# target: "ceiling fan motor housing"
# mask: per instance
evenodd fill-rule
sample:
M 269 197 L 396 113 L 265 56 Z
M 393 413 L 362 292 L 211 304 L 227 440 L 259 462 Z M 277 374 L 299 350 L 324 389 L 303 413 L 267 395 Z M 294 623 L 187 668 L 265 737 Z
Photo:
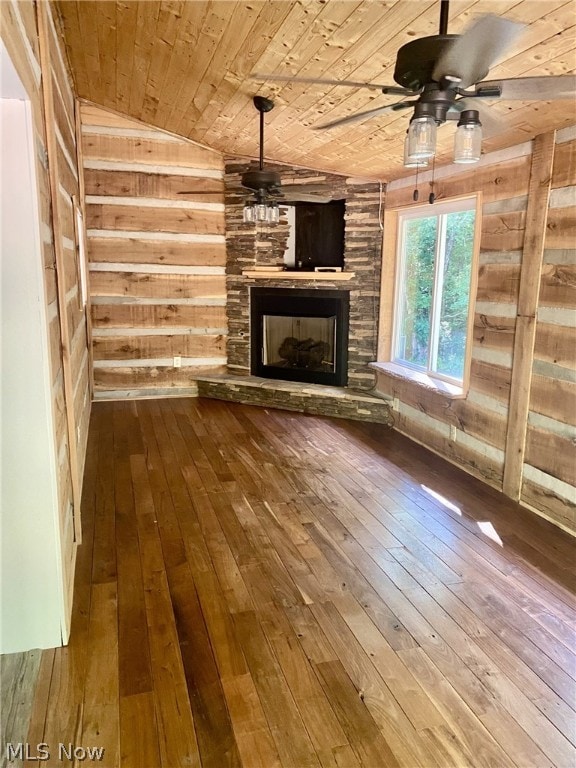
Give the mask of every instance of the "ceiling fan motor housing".
M 247 188 L 256 191 L 260 189 L 264 189 L 270 191 L 281 186 L 281 182 L 280 175 L 275 171 L 264 169 L 253 169 L 242 174 L 241 181 L 242 185 Z
M 401 47 L 398 52 L 394 74 L 394 80 L 402 86 L 411 90 L 417 91 L 433 81 L 433 72 L 437 62 L 441 56 L 460 35 L 436 35 L 413 40 Z M 488 72 L 487 68 L 478 80 L 483 79 Z M 445 75 L 458 75 L 457 71 L 452 73 L 446 71 Z
M 444 89 L 438 84 L 433 82 L 424 86 L 422 93 L 415 104 L 413 118 L 432 117 L 439 125 L 446 121 L 449 110 L 453 109 L 456 102 L 456 97 L 458 93 L 457 89 Z

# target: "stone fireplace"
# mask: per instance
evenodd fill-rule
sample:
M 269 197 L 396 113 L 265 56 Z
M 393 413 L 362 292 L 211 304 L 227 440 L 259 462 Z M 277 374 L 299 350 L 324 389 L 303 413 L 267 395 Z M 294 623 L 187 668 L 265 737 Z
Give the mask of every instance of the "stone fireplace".
M 390 404 L 370 392 L 375 383 L 375 373 L 367 364 L 377 359 L 377 340 L 382 242 L 381 212 L 385 203 L 380 183 L 266 163 L 266 167 L 278 171 L 284 184 L 311 184 L 325 188 L 324 197 L 345 201 L 343 271 L 322 272 L 284 270 L 283 257 L 289 237 L 289 225 L 282 223 L 275 227 L 257 227 L 243 222 L 242 210 L 247 194 L 239 178 L 249 164 L 237 159 L 226 161 L 225 177 L 227 276 L 226 306 L 228 325 L 227 351 L 228 373 L 198 379 L 199 396 L 320 415 L 362 420 L 392 426 L 393 420 Z M 268 330 L 262 320 L 261 338 L 254 341 L 258 348 L 266 347 L 262 359 L 279 377 L 264 378 L 253 368 L 254 346 L 251 342 L 251 301 L 258 289 L 290 291 L 292 296 L 306 291 L 309 307 L 322 302 L 323 294 L 332 292 L 341 299 L 348 298 L 348 332 L 338 336 L 337 312 L 332 308 L 316 318 L 309 308 L 299 311 L 295 321 L 291 311 L 266 310 Z M 286 372 L 299 368 L 297 376 L 337 372 L 337 383 L 290 379 Z
M 250 332 L 251 374 L 267 378 L 339 386 L 345 386 L 347 381 L 349 293 L 343 290 L 315 290 L 294 288 L 250 287 Z
M 341 294 L 348 298 L 348 329 L 345 354 L 340 354 L 340 364 L 323 359 L 322 365 L 333 368 L 344 365 L 336 380 L 299 379 L 359 390 L 370 390 L 375 382 L 375 375 L 367 364 L 377 359 L 377 337 L 382 236 L 379 213 L 384 204 L 379 183 L 270 164 L 270 168 L 279 172 L 284 183 L 325 184 L 327 192 L 345 201 L 344 265 L 342 274 L 319 273 L 257 272 L 252 270 L 281 263 L 288 236 L 287 227 L 257 227 L 242 222 L 242 211 L 247 192 L 240 185 L 240 175 L 249 166 L 245 162 L 230 160 L 225 164 L 227 264 L 228 368 L 230 374 L 263 376 L 262 372 L 257 372 L 254 363 L 255 352 L 251 344 L 251 300 L 256 289 L 284 291 L 306 292 L 312 304 L 325 293 Z M 311 352 L 310 340 L 327 343 L 326 335 L 331 330 L 317 331 L 321 335 L 317 339 L 301 322 L 298 333 L 286 332 L 274 351 L 275 336 L 266 342 L 268 357 L 274 357 L 285 338 L 298 340 L 286 343 L 282 355 L 271 361 L 274 374 L 271 379 L 294 381 L 293 377 L 281 373 L 278 363 L 285 360 L 284 372 L 299 366 L 306 374 L 327 372 L 310 370 L 311 362 L 305 362 L 307 351 Z M 255 339 L 258 348 L 262 347 L 264 338 Z M 289 360 L 302 363 L 295 367 Z M 284 334 L 283 329 L 270 332 Z M 317 345 L 315 355 L 322 351 Z

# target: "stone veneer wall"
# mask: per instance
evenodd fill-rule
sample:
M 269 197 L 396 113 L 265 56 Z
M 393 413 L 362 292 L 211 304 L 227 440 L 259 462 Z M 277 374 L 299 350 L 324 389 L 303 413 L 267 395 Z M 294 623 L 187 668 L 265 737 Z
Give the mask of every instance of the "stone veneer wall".
M 281 263 L 288 235 L 288 226 L 285 222 L 275 227 L 263 227 L 242 223 L 242 210 L 247 191 L 241 187 L 240 176 L 250 165 L 235 159 L 228 159 L 225 165 L 226 237 L 227 257 L 227 301 L 228 333 L 227 348 L 229 373 L 246 374 L 250 373 L 250 344 L 249 287 L 255 286 L 309 289 L 327 289 L 346 290 L 350 292 L 350 306 L 348 360 L 348 387 L 367 390 L 374 386 L 376 376 L 366 365 L 376 359 L 382 239 L 380 212 L 383 207 L 383 194 L 378 183 L 329 174 L 277 165 L 266 164 L 266 168 L 279 171 L 283 184 L 311 184 L 324 186 L 333 199 L 346 200 L 344 271 L 356 273 L 350 281 L 315 280 L 313 276 L 308 280 L 295 280 L 268 278 L 251 279 L 242 275 L 242 270 L 257 266 Z

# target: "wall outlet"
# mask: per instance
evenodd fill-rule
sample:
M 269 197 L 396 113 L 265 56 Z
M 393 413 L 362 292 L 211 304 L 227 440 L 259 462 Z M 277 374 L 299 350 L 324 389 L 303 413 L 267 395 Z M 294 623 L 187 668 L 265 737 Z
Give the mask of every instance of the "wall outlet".
M 174 357 L 173 366 L 176 368 L 180 368 L 182 364 L 182 360 L 181 356 L 176 356 Z
M 457 437 L 457 430 L 455 426 L 454 425 L 450 425 L 450 432 L 449 437 L 450 441 L 451 441 L 455 442 Z
M 392 407 L 393 411 L 399 412 L 399 398 L 395 397 L 393 400 Z

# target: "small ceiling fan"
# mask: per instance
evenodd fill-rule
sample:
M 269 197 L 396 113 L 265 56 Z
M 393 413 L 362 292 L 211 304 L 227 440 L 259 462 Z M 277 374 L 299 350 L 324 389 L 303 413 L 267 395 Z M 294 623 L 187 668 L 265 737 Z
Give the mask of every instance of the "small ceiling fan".
M 461 120 L 462 112 L 475 110 L 480 114 L 485 135 L 493 135 L 501 129 L 501 122 L 484 106 L 477 103 L 483 99 L 538 100 L 575 99 L 576 95 L 576 75 L 528 77 L 494 80 L 484 80 L 489 71 L 524 28 L 522 24 L 492 15 L 481 17 L 461 35 L 447 34 L 449 0 L 441 0 L 439 34 L 410 41 L 398 50 L 393 78 L 398 85 L 384 85 L 343 80 L 319 79 L 287 75 L 259 74 L 251 76 L 256 80 L 287 82 L 304 82 L 381 90 L 382 94 L 402 96 L 404 100 L 337 119 L 314 128 L 328 129 L 362 120 L 382 114 L 414 108 L 414 118 L 433 118 L 437 125 L 449 120 Z
M 253 96 L 253 103 L 259 114 L 259 128 L 260 132 L 259 147 L 259 160 L 258 167 L 250 169 L 242 174 L 241 179 L 242 186 L 254 193 L 254 201 L 260 201 L 266 199 L 277 202 L 286 201 L 297 201 L 328 202 L 333 198 L 327 193 L 327 185 L 282 185 L 280 173 L 264 168 L 264 115 L 274 109 L 274 102 L 270 99 L 260 96 Z M 312 194 L 316 192 L 321 194 Z
M 278 172 L 264 168 L 264 115 L 274 109 L 274 102 L 270 99 L 260 96 L 253 96 L 253 103 L 259 114 L 259 157 L 258 166 L 250 168 L 241 175 L 241 185 L 253 194 L 248 202 L 249 206 L 259 204 L 265 205 L 269 203 L 278 204 L 284 202 L 305 202 L 326 203 L 336 199 L 338 195 L 333 194 L 328 184 L 303 184 L 282 185 L 281 176 Z M 196 190 L 185 190 L 177 194 L 196 194 Z

